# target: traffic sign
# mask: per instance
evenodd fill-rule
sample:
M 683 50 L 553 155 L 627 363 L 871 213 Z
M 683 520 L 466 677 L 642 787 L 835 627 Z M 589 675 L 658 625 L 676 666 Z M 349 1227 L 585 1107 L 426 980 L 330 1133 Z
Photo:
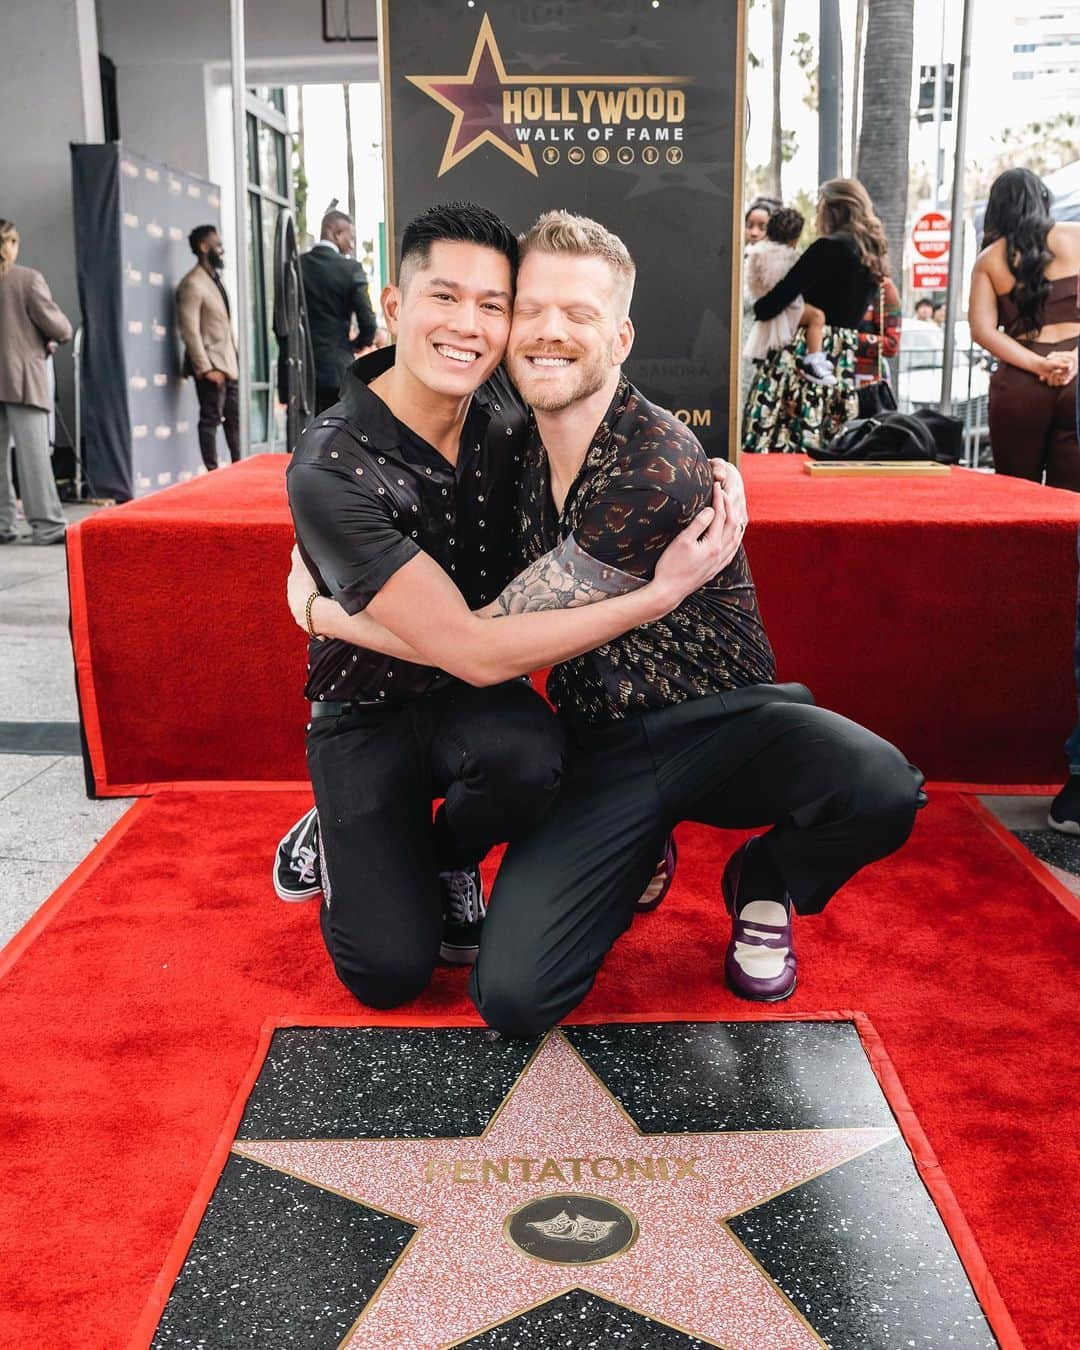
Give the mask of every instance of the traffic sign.
M 947 261 L 945 267 L 938 263 L 914 262 L 912 270 L 912 285 L 914 290 L 945 291 L 948 285 L 948 269 Z
M 950 247 L 950 218 L 941 212 L 932 211 L 923 214 L 915 222 L 912 233 L 913 248 L 921 257 L 931 261 L 943 259 L 948 255 Z

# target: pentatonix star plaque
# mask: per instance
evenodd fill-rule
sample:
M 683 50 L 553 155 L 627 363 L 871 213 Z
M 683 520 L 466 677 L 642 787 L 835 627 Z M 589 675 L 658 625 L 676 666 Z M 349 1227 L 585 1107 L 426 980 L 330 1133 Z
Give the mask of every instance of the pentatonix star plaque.
M 155 1345 L 195 1345 L 198 1327 L 217 1329 L 204 1343 L 375 1348 L 467 1346 L 719 1346 L 737 1350 L 921 1344 L 987 1348 L 995 1343 L 849 1023 L 641 1024 L 565 1029 L 530 1047 L 491 1041 L 481 1030 L 291 1029 L 277 1033 L 226 1170 L 162 1319 Z

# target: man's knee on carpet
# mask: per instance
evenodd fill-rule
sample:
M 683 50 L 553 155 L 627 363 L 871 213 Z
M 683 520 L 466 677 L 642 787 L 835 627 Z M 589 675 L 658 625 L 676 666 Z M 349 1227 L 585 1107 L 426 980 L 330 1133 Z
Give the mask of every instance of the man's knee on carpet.
M 483 948 L 470 981 L 469 991 L 476 1008 L 489 1026 L 507 1038 L 528 1039 L 540 1036 L 554 1026 L 579 1003 L 587 989 L 562 997 L 556 997 L 553 979 L 546 976 L 540 962 L 529 958 L 530 953 L 522 952 L 519 957 L 499 957 L 485 960 Z
M 417 954 L 391 953 L 379 960 L 360 963 L 345 962 L 333 955 L 335 973 L 348 990 L 364 1005 L 376 1009 L 390 1009 L 409 1002 L 419 996 L 430 982 L 435 966 L 435 956 L 427 960 Z

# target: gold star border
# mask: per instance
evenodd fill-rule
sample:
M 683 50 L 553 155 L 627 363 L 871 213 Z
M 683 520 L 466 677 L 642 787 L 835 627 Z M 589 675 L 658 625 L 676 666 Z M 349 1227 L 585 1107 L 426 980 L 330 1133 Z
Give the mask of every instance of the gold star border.
M 468 86 L 474 83 L 484 48 L 488 48 L 501 85 L 633 85 L 647 83 L 651 85 L 685 85 L 693 83 L 692 77 L 639 75 L 617 76 L 508 76 L 496 41 L 489 16 L 484 14 L 466 73 L 458 76 L 405 76 L 408 81 L 454 115 L 437 176 L 441 177 L 484 144 L 491 144 L 533 175 L 539 177 L 530 143 L 524 142 L 512 147 L 488 130 L 475 137 L 462 148 L 454 150 L 464 117 L 464 110 L 435 89 L 434 85 Z

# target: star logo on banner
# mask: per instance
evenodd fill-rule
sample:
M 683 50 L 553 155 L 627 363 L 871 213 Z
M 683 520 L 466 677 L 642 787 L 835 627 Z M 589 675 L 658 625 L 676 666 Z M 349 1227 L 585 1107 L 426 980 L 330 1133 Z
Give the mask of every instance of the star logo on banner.
M 452 122 L 437 174 L 439 178 L 483 145 L 491 145 L 534 176 L 539 176 L 530 143 L 519 141 L 513 127 L 503 120 L 503 90 L 517 86 L 588 86 L 678 85 L 693 82 L 680 77 L 641 75 L 566 76 L 508 75 L 488 16 L 484 14 L 465 75 L 406 76 L 407 80 L 452 114 Z M 563 52 L 547 58 L 548 65 L 566 64 Z M 555 26 L 565 35 L 562 23 L 554 25 L 532 25 L 533 29 Z M 535 54 L 529 53 L 529 60 L 535 60 Z
M 528 144 L 519 143 L 512 127 L 505 125 L 502 113 L 502 88 L 513 82 L 505 70 L 489 18 L 484 15 L 466 74 L 458 76 L 405 77 L 413 84 L 453 114 L 453 120 L 438 172 L 439 177 L 454 167 L 474 150 L 485 144 L 491 144 L 533 175 L 538 176 L 531 149 Z
M 479 1137 L 393 1140 L 241 1141 L 233 1152 L 413 1225 L 417 1230 L 341 1343 L 342 1350 L 376 1350 L 393 1345 L 454 1346 L 577 1288 L 724 1350 L 821 1349 L 824 1342 L 729 1229 L 727 1221 L 898 1136 L 896 1128 L 854 1128 L 645 1135 L 560 1033 L 548 1034 Z

